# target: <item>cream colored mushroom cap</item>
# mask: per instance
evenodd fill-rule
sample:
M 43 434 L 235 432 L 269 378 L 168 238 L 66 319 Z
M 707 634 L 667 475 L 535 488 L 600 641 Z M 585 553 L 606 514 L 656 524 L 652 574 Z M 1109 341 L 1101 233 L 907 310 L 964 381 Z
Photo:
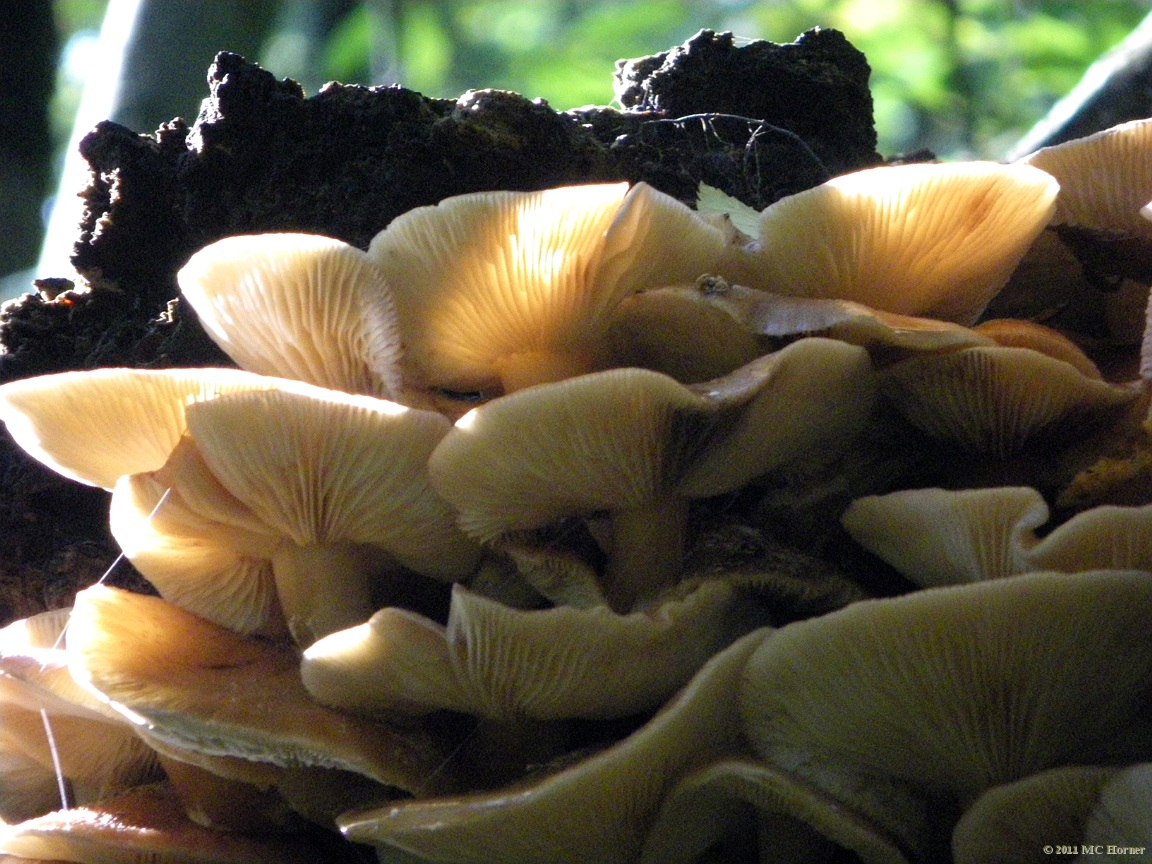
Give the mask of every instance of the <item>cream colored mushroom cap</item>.
M 1142 716 L 1152 685 L 1152 621 L 1146 613 L 1152 598 L 1152 574 L 1110 571 L 1072 575 L 1039 573 L 969 585 L 927 589 L 903 597 L 859 602 L 830 614 L 783 627 L 750 658 L 742 684 L 741 708 L 748 737 L 762 759 L 803 774 L 806 780 L 835 795 L 847 795 L 878 777 L 928 797 L 968 806 L 987 788 L 1059 766 L 1138 759 L 1152 750 L 1152 737 Z
M 69 665 L 74 677 L 137 725 L 143 736 L 175 750 L 185 749 L 211 756 L 228 756 L 284 768 L 313 766 L 353 771 L 387 785 L 415 792 L 429 784 L 444 755 L 419 732 L 403 732 L 321 706 L 310 697 L 299 678 L 299 656 L 295 648 L 239 635 L 157 598 L 96 585 L 78 593 L 69 629 Z
M 0 386 L 0 416 L 15 441 L 28 453 L 65 477 L 111 490 L 120 476 L 160 469 L 186 429 L 186 407 L 227 393 L 304 385 L 236 370 L 200 368 L 164 370 L 110 369 L 63 373 L 18 380 Z
M 761 215 L 759 245 L 749 261 L 737 264 L 741 283 L 783 294 L 845 299 L 886 311 L 971 324 L 1000 288 L 1053 214 L 1058 186 L 1052 176 L 1030 166 L 975 162 L 943 164 L 914 164 L 867 169 L 837 177 L 815 188 L 784 198 L 765 209 Z
M 687 387 L 660 373 L 634 368 L 613 369 L 519 391 L 475 409 L 460 419 L 434 452 L 428 464 L 433 484 L 458 511 L 461 526 L 471 535 L 487 542 L 509 531 L 534 529 L 567 514 L 638 507 L 662 496 L 699 497 L 731 491 L 796 457 L 810 456 L 814 450 L 847 446 L 871 410 L 875 384 L 865 349 L 832 340 L 804 339 L 718 379 Z
M 576 764 L 538 780 L 485 793 L 406 802 L 342 816 L 338 822 L 345 835 L 357 842 L 376 844 L 383 858 L 395 847 L 426 858 L 468 864 L 625 864 L 636 860 L 650 824 L 669 785 L 685 773 L 712 760 L 745 753 L 734 713 L 734 700 L 740 672 L 753 649 L 772 634 L 766 628 L 747 635 L 713 657 L 650 722 L 624 740 Z
M 176 275 L 183 295 L 194 308 L 208 335 L 242 368 L 260 374 L 300 380 L 317 386 L 386 398 L 397 398 L 400 390 L 398 363 L 400 348 L 391 294 L 383 275 L 363 251 L 333 238 L 299 232 L 226 237 L 197 251 Z
M 1016 164 L 1030 165 L 1051 174 L 1061 184 L 1052 224 L 1064 224 L 1152 235 L 1152 225 L 1140 217 L 1140 211 L 1152 198 L 1152 119 L 1126 122 L 1088 136 L 1041 149 L 1020 159 Z
M 586 609 L 565 607 L 537 610 L 516 610 L 455 586 L 447 627 L 400 609 L 384 608 L 364 625 L 327 636 L 305 650 L 301 671 L 304 684 L 318 701 L 336 707 L 386 716 L 408 712 L 422 714 L 444 708 L 503 720 L 523 716 L 542 719 L 623 717 L 655 709 L 690 679 L 705 661 L 738 635 L 726 621 L 737 613 L 737 594 L 729 584 L 713 580 L 684 597 L 667 599 L 644 612 L 619 615 L 602 606 Z
M 500 375 L 497 360 L 516 354 L 553 351 L 587 353 L 604 334 L 612 311 L 626 296 L 640 289 L 695 279 L 717 262 L 727 241 L 725 234 L 676 200 L 640 183 L 630 191 L 626 183 L 562 187 L 536 192 L 487 192 L 460 196 L 402 214 L 374 239 L 368 252 L 394 289 L 408 373 L 420 385 L 463 391 L 486 390 L 498 385 Z

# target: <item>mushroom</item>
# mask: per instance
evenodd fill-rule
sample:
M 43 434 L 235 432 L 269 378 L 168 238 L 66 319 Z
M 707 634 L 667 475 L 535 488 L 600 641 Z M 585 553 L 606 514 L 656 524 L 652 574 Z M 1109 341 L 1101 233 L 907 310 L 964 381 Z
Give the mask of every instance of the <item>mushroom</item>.
M 372 240 L 368 253 L 392 287 L 405 354 L 402 362 L 408 383 L 451 400 L 472 396 L 486 398 L 533 384 L 558 380 L 612 365 L 605 333 L 614 309 L 627 297 L 642 289 L 692 280 L 715 267 L 732 237 L 678 201 L 642 183 L 632 187 L 619 183 L 555 188 L 537 192 L 486 192 L 459 196 L 402 214 Z
M 619 616 L 602 606 L 586 609 L 563 607 L 535 610 L 515 610 L 455 586 L 447 627 L 402 609 L 383 608 L 365 624 L 327 636 L 305 650 L 301 671 L 305 686 L 321 704 L 384 716 L 423 714 L 445 708 L 497 720 L 525 717 L 543 719 L 623 717 L 655 709 L 691 678 L 707 659 L 741 634 L 740 597 L 728 583 L 714 580 L 699 584 L 687 594 L 664 599 L 648 611 Z
M 926 587 L 1001 578 L 1033 571 L 1079 572 L 1089 570 L 1152 570 L 1152 505 L 1129 507 L 1106 505 L 1082 511 L 1040 537 L 1036 532 L 1049 520 L 1050 510 L 1039 491 L 1026 487 L 998 487 L 972 490 L 915 489 L 856 499 L 843 514 L 842 523 L 856 540 L 914 582 Z
M 0 778 L 0 819 L 11 821 L 30 818 L 60 807 L 63 793 L 71 803 L 97 800 L 141 782 L 150 782 L 160 774 L 154 754 L 137 738 L 128 722 L 73 682 L 67 668 L 63 633 L 69 610 L 52 610 L 14 622 L 0 631 Z
M 668 786 L 678 777 L 718 758 L 746 753 L 736 720 L 734 698 L 742 668 L 755 647 L 771 637 L 772 630 L 766 628 L 750 633 L 713 657 L 664 709 L 638 731 L 609 748 L 549 774 L 490 792 L 453 797 L 398 802 L 374 809 L 347 813 L 338 820 L 343 833 L 354 842 L 376 844 L 382 861 L 396 849 L 434 860 L 449 860 L 462 864 L 623 864 L 635 861 Z
M 299 680 L 299 654 L 291 647 L 241 635 L 185 611 L 161 599 L 96 585 L 78 593 L 69 628 L 68 659 L 72 677 L 136 725 L 137 733 L 164 753 L 185 751 L 251 763 L 264 769 L 251 775 L 261 780 L 278 780 L 285 771 L 305 767 L 336 769 L 361 775 L 396 791 L 427 793 L 445 782 L 440 771 L 445 754 L 428 736 L 415 730 L 401 731 L 380 723 L 341 713 L 315 703 Z
M 113 798 L 80 808 L 62 810 L 17 824 L 0 826 L 0 853 L 41 861 L 69 861 L 84 864 L 135 864 L 144 860 L 158 864 L 323 864 L 327 859 L 318 845 L 307 839 L 250 836 L 212 830 L 195 824 L 185 815 L 175 794 L 162 783 L 134 788 Z
M 1076 574 L 1033 573 L 1011 579 L 924 590 L 896 598 L 862 601 L 824 616 L 787 625 L 762 642 L 749 659 L 742 678 L 740 702 L 745 734 L 761 760 L 791 773 L 900 836 L 910 827 L 906 802 L 920 800 L 929 806 L 941 835 L 948 836 L 953 821 L 989 788 L 1060 766 L 1141 761 L 1152 751 L 1152 738 L 1145 717 L 1152 680 L 1152 620 L 1145 614 L 1152 599 L 1152 573 L 1112 571 Z
M 689 500 L 730 492 L 782 465 L 802 459 L 829 461 L 847 448 L 870 414 L 873 373 L 865 350 L 828 339 L 806 339 L 757 360 L 726 377 L 690 387 L 653 371 L 632 368 L 610 370 L 520 391 L 477 408 L 460 419 L 431 455 L 429 470 L 434 487 L 458 512 L 460 526 L 473 537 L 490 544 L 509 532 L 522 532 L 545 526 L 563 516 L 608 511 L 612 524 L 605 594 L 612 608 L 626 612 L 640 599 L 653 597 L 680 577 Z
M 732 249 L 732 261 L 720 269 L 738 283 L 780 294 L 848 300 L 889 312 L 971 324 L 1005 282 L 1054 212 L 1058 184 L 1049 174 L 1026 165 L 1003 165 L 986 162 L 961 162 L 945 164 L 910 164 L 867 169 L 834 178 L 821 185 L 777 201 L 761 212 L 758 243 Z
M 979 797 L 958 822 L 953 832 L 952 847 L 954 864 L 1014 864 L 1035 861 L 1053 839 L 1062 838 L 1078 849 L 1084 835 L 1085 824 L 1104 786 L 1123 769 L 1117 766 L 1095 766 L 1075 765 L 1044 771 L 1007 784 L 993 787 Z M 1121 839 L 1119 833 L 1108 836 L 1108 843 Z
M 1086 375 L 1070 363 L 1027 348 L 996 346 L 973 346 L 941 354 L 931 353 L 910 357 L 886 367 L 881 374 L 881 391 L 905 418 L 932 437 L 949 441 L 968 451 L 1003 458 L 1015 454 L 1037 435 L 1099 416 L 1108 410 L 1133 402 L 1141 395 L 1135 387 L 1110 383 Z
M 302 233 L 272 233 L 227 237 L 198 250 L 176 275 L 183 296 L 193 307 L 206 332 L 241 368 L 255 373 L 304 381 L 321 387 L 397 400 L 401 390 L 398 366 L 400 347 L 391 295 L 383 275 L 363 251 L 333 238 Z
M 122 478 L 113 498 L 112 530 L 127 556 L 164 595 L 201 614 L 246 632 L 258 630 L 269 622 L 269 585 L 273 585 L 288 627 L 301 644 L 366 620 L 378 605 L 373 586 L 398 565 L 445 582 L 472 572 L 480 550 L 455 527 L 454 515 L 430 487 L 426 470 L 427 457 L 451 425 L 443 416 L 381 400 L 314 388 L 306 392 L 275 391 L 232 395 L 190 406 L 187 410 L 188 437 L 158 472 Z M 158 495 L 169 488 L 176 500 L 157 511 Z M 218 584 L 227 574 L 243 578 L 231 584 Z

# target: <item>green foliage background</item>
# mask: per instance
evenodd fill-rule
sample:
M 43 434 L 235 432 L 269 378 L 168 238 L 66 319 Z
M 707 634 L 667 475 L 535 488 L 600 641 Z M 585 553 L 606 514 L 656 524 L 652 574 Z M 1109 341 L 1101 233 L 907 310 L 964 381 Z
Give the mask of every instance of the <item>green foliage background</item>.
M 1150 0 L 643 0 L 361 0 L 291 0 L 263 4 L 268 24 L 258 60 L 275 75 L 299 79 L 311 93 L 330 80 L 364 84 L 399 83 L 432 96 L 453 97 L 472 87 L 498 87 L 545 99 L 557 109 L 612 102 L 611 75 L 615 60 L 652 54 L 682 42 L 703 27 L 731 31 L 744 38 L 788 42 L 813 25 L 840 29 L 867 57 L 873 69 L 872 82 L 881 153 L 890 154 L 927 147 L 943 155 L 997 158 L 1077 82 L 1088 65 L 1128 35 L 1149 12 Z M 98 27 L 104 0 L 58 0 L 56 15 L 65 32 Z

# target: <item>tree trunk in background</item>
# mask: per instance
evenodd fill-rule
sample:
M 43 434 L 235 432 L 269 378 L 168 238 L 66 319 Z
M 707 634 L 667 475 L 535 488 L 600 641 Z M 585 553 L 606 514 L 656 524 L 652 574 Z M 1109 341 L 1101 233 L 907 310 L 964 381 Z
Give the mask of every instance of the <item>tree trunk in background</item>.
M 1016 159 L 1041 148 L 1083 137 L 1127 121 L 1152 117 L 1152 14 L 1119 45 L 1091 66 L 1076 87 L 1053 107 L 1045 117 L 1020 141 L 1009 158 Z
M 59 47 L 50 0 L 0 0 L 0 112 L 0 276 L 31 268 L 37 260 L 42 232 L 41 208 L 51 182 L 53 154 L 48 108 L 53 93 Z

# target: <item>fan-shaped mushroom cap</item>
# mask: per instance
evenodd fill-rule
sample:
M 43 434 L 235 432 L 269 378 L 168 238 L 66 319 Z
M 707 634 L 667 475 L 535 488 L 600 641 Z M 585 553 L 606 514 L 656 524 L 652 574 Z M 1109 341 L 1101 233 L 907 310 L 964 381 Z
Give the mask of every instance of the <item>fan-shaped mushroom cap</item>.
M 832 340 L 804 339 L 716 380 L 688 387 L 658 373 L 640 369 L 609 370 L 519 392 L 477 408 L 461 419 L 435 450 L 428 466 L 434 486 L 456 509 L 465 532 L 489 542 L 508 532 L 535 529 L 564 516 L 608 510 L 614 521 L 609 582 L 618 609 L 627 610 L 636 596 L 652 596 L 679 576 L 687 500 L 731 491 L 783 464 L 802 457 L 831 459 L 849 445 L 871 412 L 873 372 L 865 350 Z
M 243 369 L 260 374 L 300 380 L 326 388 L 392 399 L 400 397 L 398 361 L 400 350 L 393 303 L 384 277 L 363 251 L 330 237 L 297 233 L 276 233 L 228 237 L 210 244 L 193 255 L 176 276 L 183 295 L 192 306 L 209 336 Z
M 66 784 L 72 802 L 94 800 L 156 778 L 159 769 L 154 755 L 120 716 L 74 682 L 67 670 L 63 631 L 69 613 L 67 609 L 51 611 L 14 622 L 0 631 L 0 777 L 0 820 L 21 820 L 59 808 L 61 785 Z
M 1052 223 L 1118 230 L 1152 236 L 1152 226 L 1140 218 L 1140 211 L 1152 198 L 1152 120 L 1136 120 L 1118 125 L 1086 137 L 1041 149 L 1020 159 L 1017 164 L 1031 165 L 1055 177 L 1060 187 Z
M 256 837 L 212 830 L 195 824 L 185 815 L 178 799 L 166 786 L 160 784 L 134 788 L 117 797 L 82 808 L 63 810 L 15 825 L 0 826 L 0 851 L 24 859 L 85 864 L 135 864 L 144 860 L 158 864 L 322 864 L 326 860 L 322 852 L 306 839 Z
M 126 554 L 167 598 L 213 620 L 248 631 L 261 628 L 269 619 L 269 588 L 273 583 L 290 628 L 302 642 L 365 620 L 372 612 L 371 576 L 398 563 L 425 575 L 447 580 L 472 571 L 480 551 L 455 525 L 454 515 L 430 487 L 425 466 L 429 455 L 451 423 L 440 415 L 381 400 L 314 388 L 308 391 L 235 394 L 188 407 L 189 447 L 177 447 L 161 471 L 122 479 L 114 497 L 112 527 Z M 172 489 L 176 497 L 155 510 L 163 489 Z M 227 577 L 234 579 L 218 587 L 212 583 Z
M 817 187 L 779 200 L 761 213 L 759 244 L 751 253 L 736 252 L 747 259 L 732 266 L 737 282 L 781 294 L 845 299 L 890 312 L 971 324 L 1005 281 L 1053 214 L 1058 186 L 1052 176 L 1030 166 L 971 162 L 946 164 L 914 164 L 869 169 L 837 177 Z
M 922 587 L 993 579 L 1041 570 L 1071 573 L 1090 570 L 1152 570 L 1152 505 L 1137 507 L 1101 506 L 1078 513 L 1040 539 L 1035 530 L 1049 520 L 1049 508 L 1039 491 L 1024 486 L 966 490 L 918 489 L 856 499 L 841 518 L 852 537 Z
M 642 613 L 619 616 L 601 605 L 590 609 L 560 608 L 519 611 L 455 587 L 447 628 L 403 609 L 385 608 L 364 625 L 330 635 L 306 649 L 302 666 L 303 683 L 317 700 L 327 705 L 376 714 L 426 713 L 443 708 L 499 719 L 526 716 L 540 719 L 622 717 L 654 709 L 688 681 L 706 660 L 740 634 L 728 620 L 737 617 L 738 596 L 730 584 L 717 581 L 703 583 L 685 597 L 671 598 Z
M 541 779 L 487 793 L 459 797 L 411 801 L 340 817 L 341 829 L 353 841 L 378 844 L 383 856 L 393 847 L 432 859 L 471 864 L 620 864 L 636 860 L 648 828 L 669 785 L 678 777 L 714 759 L 746 753 L 734 714 L 734 697 L 739 675 L 750 653 L 772 633 L 766 629 L 752 632 L 715 656 L 656 717 L 634 734 L 606 750 Z
M 75 678 L 136 724 L 139 734 L 164 746 L 217 756 L 230 756 L 279 768 L 314 766 L 356 772 L 385 785 L 414 792 L 427 791 L 445 755 L 421 733 L 397 731 L 385 725 L 345 715 L 315 703 L 300 682 L 298 653 L 292 648 L 242 636 L 182 610 L 160 599 L 97 585 L 78 593 L 69 629 L 69 666 Z
M 166 370 L 109 369 L 61 373 L 18 380 L 0 386 L 0 416 L 17 445 L 63 476 L 110 490 L 120 476 L 160 469 L 186 429 L 185 411 L 189 405 L 207 401 L 225 393 L 293 387 L 295 383 L 236 370 L 199 368 Z
M 493 393 L 590 371 L 604 365 L 607 346 L 603 342 L 612 310 L 626 297 L 641 289 L 691 280 L 715 268 L 729 237 L 678 201 L 641 183 L 631 190 L 623 183 L 565 187 L 537 192 L 487 192 L 460 196 L 402 214 L 374 239 L 368 251 L 393 288 L 405 350 L 406 376 L 418 387 L 461 392 Z
M 997 344 L 1005 347 L 1028 348 L 1050 357 L 1067 362 L 1088 378 L 1098 379 L 1102 377 L 1099 368 L 1073 341 L 1059 331 L 1030 320 L 998 318 L 986 320 L 972 328 L 973 332 L 989 337 Z
M 762 643 L 746 664 L 740 700 L 746 733 L 757 755 L 898 830 L 904 823 L 900 793 L 926 799 L 940 813 L 969 806 L 985 789 L 1059 766 L 1139 761 L 1152 751 L 1152 736 L 1144 719 L 1152 685 L 1152 621 L 1146 613 L 1152 598 L 1152 573 L 1101 572 L 1088 574 L 1029 574 L 1012 579 L 925 590 L 897 598 L 863 601 L 821 617 L 787 625 Z
M 1002 457 L 1015 453 L 1033 436 L 1052 429 L 1056 424 L 1082 420 L 1102 411 L 1134 401 L 1140 395 L 1136 389 L 1088 377 L 1070 364 L 1027 348 L 975 346 L 948 353 L 917 355 L 886 367 L 881 376 L 881 390 L 911 423 L 934 437 L 950 441 L 967 450 Z
M 1084 833 L 1085 822 L 1103 788 L 1122 768 L 1076 765 L 1044 771 L 1011 783 L 993 787 L 979 797 L 958 822 L 953 832 L 952 848 L 955 864 L 1027 864 L 1038 860 L 1055 837 L 1063 837 L 1078 848 Z M 1119 839 L 1118 835 L 1110 835 L 1107 842 L 1114 843 Z

